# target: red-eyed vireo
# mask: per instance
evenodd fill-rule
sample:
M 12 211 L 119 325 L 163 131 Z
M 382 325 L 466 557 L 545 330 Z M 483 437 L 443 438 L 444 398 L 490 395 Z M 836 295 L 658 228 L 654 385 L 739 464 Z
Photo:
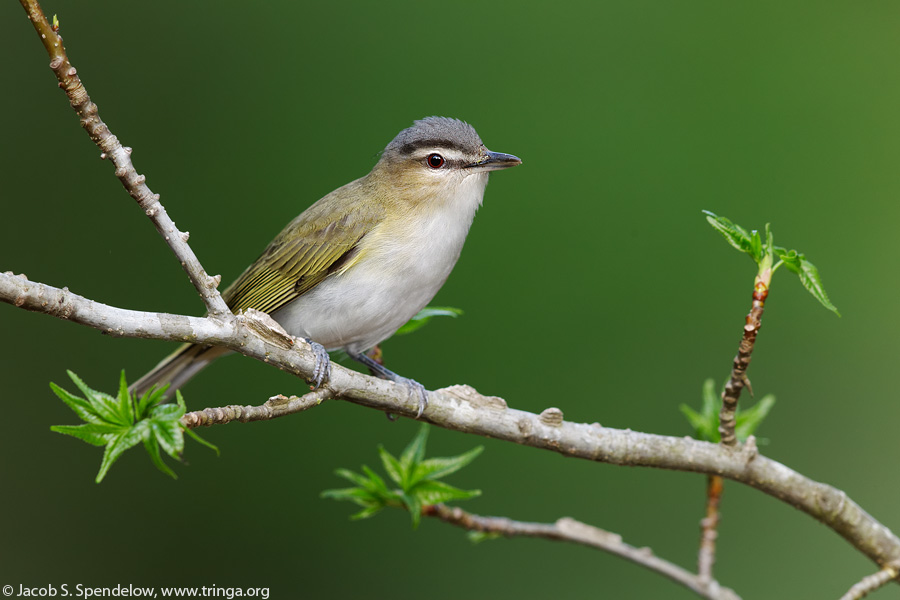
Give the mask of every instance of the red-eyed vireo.
M 460 120 L 431 116 L 402 131 L 390 142 L 369 174 L 326 195 L 289 223 L 250 267 L 222 295 L 233 312 L 253 308 L 270 314 L 289 334 L 310 340 L 317 355 L 317 386 L 329 372 L 328 350 L 342 349 L 381 377 L 407 384 L 419 398 L 419 417 L 428 403 L 424 387 L 383 367 L 364 353 L 398 330 L 435 296 L 455 266 L 476 211 L 482 202 L 489 172 L 521 164 L 516 156 L 488 151 L 472 126 Z M 211 361 L 231 351 L 223 348 L 188 344 L 181 347 L 131 387 L 140 395 L 154 385 L 171 384 L 170 391 L 179 388 Z

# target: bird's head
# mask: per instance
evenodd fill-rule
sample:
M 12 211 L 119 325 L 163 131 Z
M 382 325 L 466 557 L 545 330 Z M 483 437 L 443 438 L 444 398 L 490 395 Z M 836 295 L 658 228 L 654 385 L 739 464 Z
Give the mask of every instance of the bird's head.
M 388 144 L 372 174 L 382 182 L 391 186 L 395 193 L 408 202 L 419 203 L 423 201 L 433 203 L 442 199 L 470 198 L 476 196 L 479 204 L 490 171 L 508 168 L 520 164 L 521 160 L 513 155 L 489 151 L 485 146 L 472 126 L 460 120 L 433 116 L 416 121 L 413 126 L 403 130 Z

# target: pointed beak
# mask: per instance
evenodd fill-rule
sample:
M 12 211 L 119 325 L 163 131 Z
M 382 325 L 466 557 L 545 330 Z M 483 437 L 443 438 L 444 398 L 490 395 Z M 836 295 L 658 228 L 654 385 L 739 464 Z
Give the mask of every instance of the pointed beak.
M 465 168 L 480 171 L 488 171 L 504 169 L 518 165 L 522 162 L 519 158 L 514 155 L 490 151 L 486 151 L 478 160 L 466 166 Z

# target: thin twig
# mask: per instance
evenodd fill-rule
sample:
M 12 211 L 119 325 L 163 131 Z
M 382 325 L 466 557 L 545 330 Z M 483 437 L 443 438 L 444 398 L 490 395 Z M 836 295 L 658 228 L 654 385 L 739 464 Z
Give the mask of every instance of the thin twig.
M 852 545 L 879 565 L 900 561 L 900 539 L 855 503 L 843 491 L 809 479 L 777 462 L 759 455 L 752 437 L 740 449 L 696 440 L 630 431 L 564 421 L 561 410 L 549 407 L 539 415 L 509 408 L 502 398 L 482 395 L 469 386 L 454 386 L 429 393 L 429 405 L 421 419 L 445 428 L 554 451 L 567 456 L 620 465 L 653 467 L 717 475 L 744 483 L 773 496 L 813 516 L 847 539 Z M 197 318 L 112 308 L 69 292 L 7 273 L 0 273 L 0 301 L 83 324 L 117 336 L 163 339 L 223 346 L 309 380 L 315 366 L 315 356 L 305 343 L 289 336 L 267 315 L 252 310 L 240 315 L 230 325 L 213 318 Z M 392 414 L 414 418 L 418 410 L 418 399 L 406 386 L 333 365 L 328 385 L 336 397 Z
M 738 353 L 734 358 L 731 376 L 726 385 L 722 396 L 723 404 L 720 414 L 720 422 L 719 429 L 722 444 L 733 446 L 737 443 L 735 432 L 737 404 L 742 390 L 745 386 L 750 387 L 746 372 L 749 366 L 756 338 L 761 326 L 761 319 L 771 279 L 771 269 L 765 269 L 755 280 L 752 309 L 746 318 Z
M 865 577 L 860 581 L 852 586 L 839 600 L 858 600 L 885 585 L 892 580 L 896 579 L 900 573 L 900 569 L 895 566 L 887 567 L 876 573 Z
M 308 393 L 301 397 L 277 395 L 272 397 L 262 405 L 256 406 L 249 406 L 231 405 L 223 407 L 205 409 L 186 413 L 181 419 L 181 423 L 187 428 L 193 429 L 202 426 L 208 426 L 236 421 L 244 423 L 252 421 L 268 420 L 305 411 L 319 405 L 325 400 L 333 398 L 333 393 L 326 387 L 321 387 L 316 390 Z
M 701 581 L 713 581 L 713 568 L 716 556 L 716 540 L 718 536 L 718 526 L 720 518 L 719 508 L 723 487 L 723 479 L 716 475 L 709 475 L 707 479 L 707 501 L 705 517 L 701 521 L 701 537 L 698 555 L 698 576 Z
M 37 0 L 20 0 L 51 60 L 50 66 L 79 118 L 82 126 L 101 151 L 101 158 L 110 160 L 115 168 L 115 174 L 128 192 L 150 219 L 171 248 L 205 304 L 209 314 L 224 320 L 231 320 L 231 313 L 217 289 L 221 276 L 209 277 L 187 242 L 188 233 L 179 231 L 159 201 L 160 195 L 152 192 L 145 182 L 145 176 L 138 174 L 131 160 L 131 148 L 123 147 L 117 138 L 99 117 L 97 105 L 92 102 L 65 50 L 61 36 L 49 24 Z
M 504 517 L 489 517 L 472 514 L 457 507 L 450 507 L 443 504 L 424 506 L 423 514 L 471 531 L 496 534 L 511 537 L 536 537 L 579 544 L 601 550 L 628 560 L 663 575 L 695 592 L 702 597 L 712 600 L 739 600 L 737 594 L 729 588 L 722 587 L 715 581 L 701 581 L 700 577 L 672 563 L 654 555 L 649 548 L 637 548 L 622 541 L 621 536 L 569 518 L 562 518 L 551 524 L 515 521 Z

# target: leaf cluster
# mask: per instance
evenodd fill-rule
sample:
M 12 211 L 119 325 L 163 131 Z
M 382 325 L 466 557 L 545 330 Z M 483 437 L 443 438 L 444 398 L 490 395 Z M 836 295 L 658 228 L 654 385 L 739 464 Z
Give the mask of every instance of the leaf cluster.
M 84 423 L 80 425 L 58 425 L 50 427 L 52 431 L 72 436 L 95 446 L 106 446 L 100 468 L 95 481 L 100 484 L 112 465 L 125 451 L 142 442 L 153 464 L 162 472 L 174 478 L 178 477 L 163 461 L 160 448 L 173 458 L 179 461 L 184 448 L 183 432 L 219 453 L 218 449 L 181 425 L 180 420 L 186 410 L 183 397 L 176 391 L 176 404 L 159 404 L 168 386 L 147 391 L 140 399 L 129 393 L 124 371 L 121 372 L 118 394 L 114 397 L 108 394 L 91 389 L 73 372 L 66 372 L 85 397 L 77 396 L 51 382 L 50 386 L 53 391 Z
M 383 467 L 389 479 L 400 488 L 389 488 L 384 479 L 366 465 L 362 466 L 362 474 L 346 469 L 338 469 L 335 474 L 353 483 L 354 487 L 322 491 L 321 497 L 351 501 L 363 508 L 350 519 L 361 519 L 373 516 L 386 507 L 404 508 L 409 512 L 414 529 L 418 526 L 423 507 L 455 500 L 464 500 L 480 495 L 481 490 L 463 490 L 438 480 L 461 469 L 477 457 L 483 450 L 482 445 L 455 457 L 424 458 L 428 433 L 428 425 L 423 423 L 417 434 L 397 458 L 379 444 L 378 451 Z
M 694 438 L 701 440 L 716 443 L 720 442 L 719 425 L 719 409 L 721 405 L 721 396 L 716 392 L 714 379 L 706 379 L 703 385 L 702 394 L 702 407 L 699 413 L 685 404 L 680 405 L 680 409 L 694 429 Z M 775 403 L 775 396 L 769 393 L 753 406 L 746 409 L 738 408 L 735 416 L 736 420 L 735 433 L 738 440 L 742 443 L 756 431 L 768 414 Z
M 802 284 L 824 307 L 840 316 L 839 312 L 829 299 L 824 289 L 817 269 L 802 253 L 774 245 L 769 223 L 765 228 L 765 241 L 757 230 L 748 231 L 724 217 L 716 215 L 709 211 L 703 211 L 710 225 L 722 234 L 728 243 L 736 249 L 749 255 L 759 267 L 760 273 L 769 268 L 773 274 L 782 265 L 797 274 Z M 773 262 L 777 256 L 778 262 Z

